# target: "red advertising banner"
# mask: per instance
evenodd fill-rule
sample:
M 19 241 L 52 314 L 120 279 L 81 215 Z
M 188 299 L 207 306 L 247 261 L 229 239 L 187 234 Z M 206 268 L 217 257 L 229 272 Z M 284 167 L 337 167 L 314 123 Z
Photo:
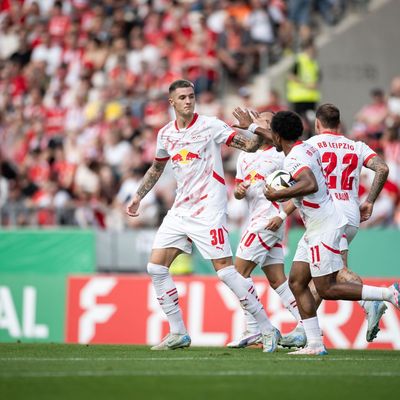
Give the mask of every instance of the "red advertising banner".
M 159 342 L 168 331 L 168 324 L 157 301 L 149 278 L 145 276 L 96 275 L 83 277 L 75 276 L 68 279 L 66 342 L 73 343 L 112 344 L 154 344 Z M 215 277 L 192 276 L 175 278 L 184 317 L 193 345 L 202 346 L 222 346 L 240 335 L 244 327 L 243 312 L 235 295 L 221 282 Z M 322 303 L 319 312 L 321 326 L 324 333 L 325 343 L 329 348 L 354 349 L 378 348 L 383 349 L 400 349 L 400 312 L 390 304 L 381 321 L 381 330 L 373 343 L 366 343 L 365 336 L 367 327 L 364 312 L 357 302 L 345 301 L 327 301 Z M 254 278 L 259 297 L 274 325 L 284 334 L 294 328 L 295 322 L 292 316 L 283 306 L 278 295 L 271 289 L 265 279 Z M 386 286 L 394 282 L 386 279 L 365 279 L 366 284 Z

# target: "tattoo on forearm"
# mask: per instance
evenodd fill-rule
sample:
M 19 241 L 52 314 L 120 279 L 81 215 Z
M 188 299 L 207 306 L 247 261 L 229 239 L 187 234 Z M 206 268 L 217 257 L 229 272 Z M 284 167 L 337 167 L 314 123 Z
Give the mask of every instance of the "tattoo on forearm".
M 389 169 L 386 163 L 382 159 L 378 157 L 374 157 L 368 162 L 367 167 L 368 168 L 375 171 L 375 175 L 368 195 L 367 200 L 369 202 L 374 203 L 381 191 L 388 177 Z
M 248 152 L 254 152 L 263 144 L 263 140 L 262 136 L 258 135 L 253 135 L 253 137 L 252 138 L 248 138 L 241 134 L 236 134 L 232 140 L 230 144 L 230 146 Z
M 146 195 L 154 186 L 162 174 L 164 170 L 165 166 L 166 163 L 162 163 L 155 161 L 145 174 L 141 183 L 137 191 L 137 194 L 142 200 Z

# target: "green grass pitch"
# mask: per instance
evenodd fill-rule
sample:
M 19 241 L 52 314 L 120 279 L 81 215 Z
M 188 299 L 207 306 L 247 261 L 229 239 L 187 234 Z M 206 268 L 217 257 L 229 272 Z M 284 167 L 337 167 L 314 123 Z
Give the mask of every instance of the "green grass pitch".
M 35 344 L 0 344 L 0 398 L 9 400 L 26 399 L 78 400 L 125 399 L 161 399 L 216 400 L 235 399 L 335 399 L 344 400 L 397 398 L 400 390 L 400 351 L 358 351 L 330 350 L 329 356 L 290 356 L 283 350 L 273 354 L 265 354 L 259 349 L 194 348 L 171 351 L 152 351 L 143 346 Z

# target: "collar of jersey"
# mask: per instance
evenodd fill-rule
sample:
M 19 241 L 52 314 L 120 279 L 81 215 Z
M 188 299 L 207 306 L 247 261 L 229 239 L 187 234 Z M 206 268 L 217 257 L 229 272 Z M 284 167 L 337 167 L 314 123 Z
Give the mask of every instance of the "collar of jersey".
M 323 131 L 319 133 L 322 134 L 328 134 L 338 136 L 343 136 L 343 134 L 337 132 L 329 131 Z
M 175 120 L 175 127 L 177 131 L 184 130 L 186 130 L 193 126 L 197 120 L 199 116 L 197 113 L 194 113 L 193 117 L 191 121 L 187 127 L 185 128 L 179 129 L 177 122 L 177 120 Z

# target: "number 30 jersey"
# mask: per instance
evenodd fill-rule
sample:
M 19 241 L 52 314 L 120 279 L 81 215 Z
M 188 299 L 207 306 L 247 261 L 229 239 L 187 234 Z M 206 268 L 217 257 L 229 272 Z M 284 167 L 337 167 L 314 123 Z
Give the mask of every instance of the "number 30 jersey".
M 319 151 L 326 176 L 329 190 L 335 203 L 337 208 L 341 210 L 348 220 L 350 225 L 358 227 L 360 223 L 359 200 L 358 194 L 361 168 L 365 166 L 370 159 L 377 155 L 369 146 L 362 142 L 349 139 L 340 134 L 329 132 L 325 132 L 312 137 L 306 141 Z

